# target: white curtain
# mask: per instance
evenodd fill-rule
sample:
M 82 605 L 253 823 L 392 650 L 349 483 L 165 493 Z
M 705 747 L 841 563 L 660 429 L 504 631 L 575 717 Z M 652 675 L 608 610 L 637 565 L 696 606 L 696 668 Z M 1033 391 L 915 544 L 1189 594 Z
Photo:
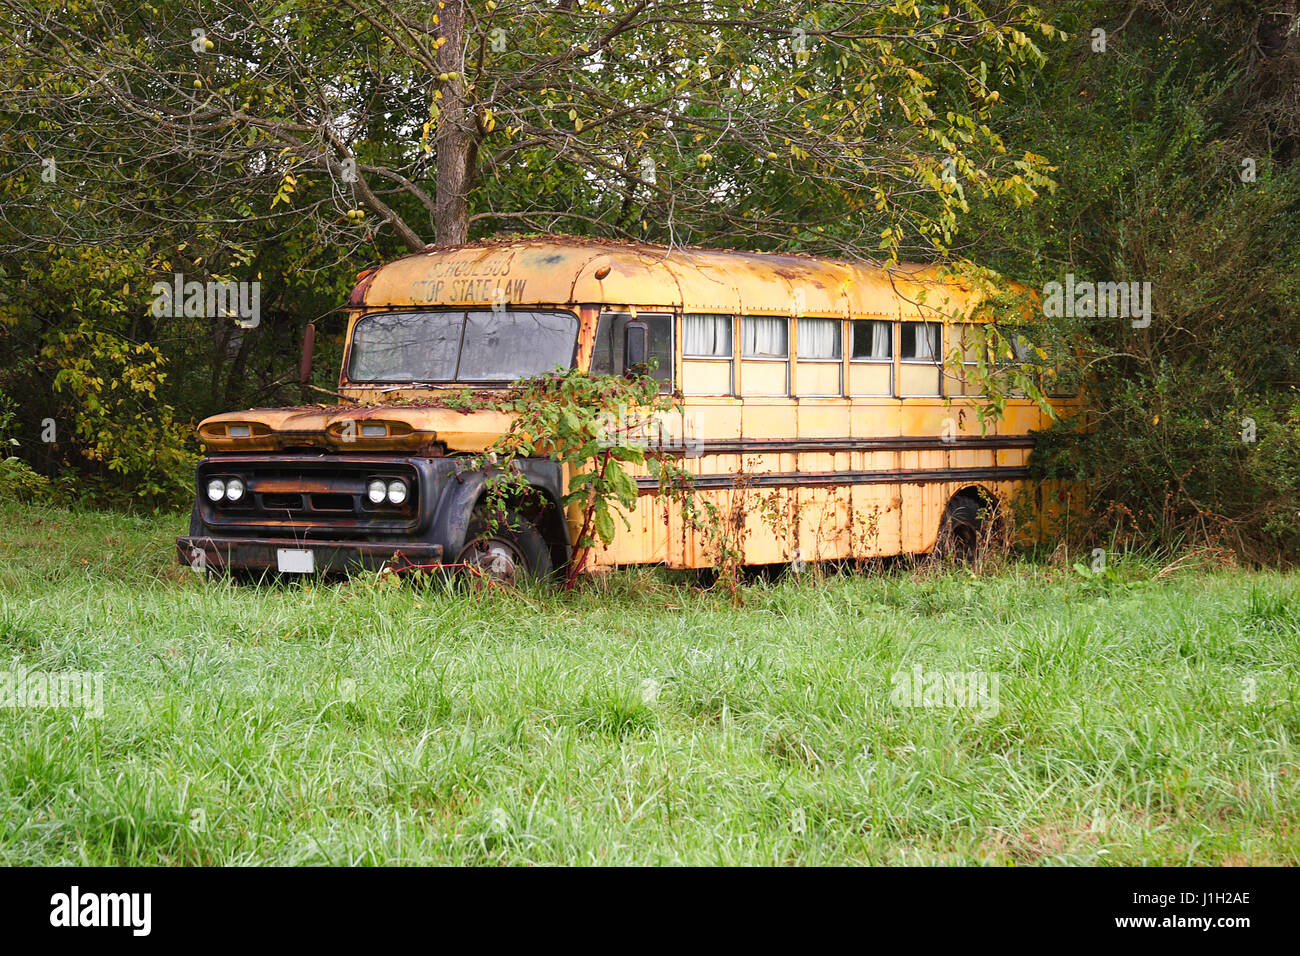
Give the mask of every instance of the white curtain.
M 788 320 L 784 318 L 747 316 L 742 318 L 742 355 L 747 357 L 768 358 L 784 358 L 788 356 Z
M 732 352 L 732 320 L 730 316 L 725 316 L 706 314 L 685 314 L 683 320 L 683 353 L 688 356 L 730 356 Z
M 893 322 L 872 321 L 872 344 L 871 359 L 885 359 L 892 358 L 892 342 Z
M 841 324 L 839 320 L 823 318 L 799 319 L 798 353 L 801 359 L 838 359 L 842 356 L 841 339 Z
M 852 324 L 853 337 L 851 357 L 855 360 L 886 361 L 892 359 L 893 334 L 893 323 L 873 320 L 855 320 Z
M 939 325 L 932 323 L 909 323 L 915 331 L 915 355 L 904 354 L 905 358 L 919 360 L 938 361 L 938 337 Z

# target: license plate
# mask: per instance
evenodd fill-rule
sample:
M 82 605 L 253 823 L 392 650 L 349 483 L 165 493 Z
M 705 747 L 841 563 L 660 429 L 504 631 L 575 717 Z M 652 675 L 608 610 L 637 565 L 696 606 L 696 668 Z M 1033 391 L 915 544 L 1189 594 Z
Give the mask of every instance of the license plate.
M 282 573 L 310 574 L 315 572 L 314 552 L 306 549 L 293 549 L 279 548 L 277 552 L 277 570 Z

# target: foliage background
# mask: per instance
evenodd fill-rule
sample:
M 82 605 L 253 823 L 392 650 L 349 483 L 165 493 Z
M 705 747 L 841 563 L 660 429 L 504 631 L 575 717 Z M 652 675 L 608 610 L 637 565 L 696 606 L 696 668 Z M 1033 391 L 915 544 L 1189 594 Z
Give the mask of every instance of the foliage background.
M 1202 2 L 1183 4 L 1062 3 L 1052 6 L 1052 21 L 1077 39 L 1036 76 L 1008 91 L 1007 146 L 1031 142 L 1057 166 L 1058 189 L 1007 215 L 978 208 L 967 229 L 970 256 L 1036 286 L 1073 272 L 1079 280 L 1149 280 L 1155 302 L 1151 327 L 1135 330 L 1127 320 L 1080 320 L 1072 333 L 1084 342 L 1090 375 L 1090 430 L 1056 429 L 1042 440 L 1035 459 L 1046 473 L 1090 478 L 1094 495 L 1093 539 L 1135 538 L 1169 547 L 1221 543 L 1249 558 L 1293 560 L 1300 555 L 1300 365 L 1297 254 L 1297 48 L 1295 4 Z M 1088 42 L 1095 27 L 1109 27 L 1106 53 L 1093 53 Z M 1243 182 L 1244 160 L 1254 163 L 1255 180 Z
M 1131 537 L 1168 547 L 1216 542 L 1265 562 L 1300 558 L 1300 299 L 1296 266 L 1298 71 L 1295 3 L 1218 0 L 1054 3 L 985 3 L 990 23 L 1054 25 L 1023 44 L 988 36 L 967 46 L 936 47 L 925 37 L 856 46 L 815 36 L 806 62 L 791 60 L 788 38 L 719 51 L 715 74 L 687 76 L 697 128 L 644 112 L 625 122 L 600 122 L 624 96 L 646 104 L 657 90 L 611 69 L 605 86 L 571 63 L 586 85 L 567 100 L 551 87 L 500 107 L 533 117 L 533 146 L 496 152 L 466 197 L 468 236 L 548 230 L 855 256 L 967 258 L 1037 287 L 1072 272 L 1078 279 L 1151 281 L 1156 305 L 1151 328 L 1134 331 L 1124 320 L 1063 323 L 1089 366 L 1091 432 L 1058 429 L 1042 437 L 1037 467 L 1094 482 L 1094 517 L 1083 538 Z M 0 388 L 7 496 L 42 494 L 140 509 L 183 507 L 191 493 L 192 423 L 220 409 L 313 400 L 291 378 L 306 321 L 336 315 L 359 270 L 408 251 L 411 243 L 379 211 L 381 203 L 412 224 L 437 225 L 412 191 L 376 183 L 374 204 L 338 193 L 338 176 L 272 148 L 276 119 L 299 115 L 301 89 L 256 85 L 259 76 L 203 74 L 195 82 L 230 92 L 248 122 L 212 138 L 157 128 L 103 103 L 80 105 L 92 92 L 29 32 L 43 6 L 0 0 L 0 72 L 11 95 L 0 104 Z M 336 4 L 271 4 L 301 44 L 303 71 L 335 78 L 326 90 L 369 118 L 350 145 L 364 168 L 395 164 L 428 195 L 440 181 L 421 83 L 482 110 L 491 73 L 474 76 L 475 89 L 422 74 L 360 13 L 340 32 Z M 133 94 L 154 105 L 179 102 L 190 3 L 161 2 L 148 7 L 107 1 L 66 7 L 77 28 L 98 35 L 108 65 L 150 54 L 149 31 L 162 22 L 176 35 Z M 154 319 L 147 309 L 151 284 L 178 271 L 189 277 L 262 281 L 261 326 L 244 334 L 211 319 Z M 725 74 L 745 62 L 759 63 L 757 120 L 718 134 Z M 682 29 L 671 35 L 642 34 L 627 54 L 638 70 L 655 63 L 659 82 L 708 31 Z M 849 63 L 849 77 L 877 82 L 881 111 L 851 128 L 829 119 Z M 927 30 L 951 16 L 948 3 L 875 3 L 882 31 Z M 842 22 L 844 4 L 771 5 L 817 28 Z M 339 317 L 319 337 L 316 385 L 329 387 L 337 364 Z M 57 185 L 41 182 L 39 160 L 54 149 L 86 160 Z M 832 143 L 845 132 L 880 147 L 872 161 L 836 159 Z M 659 189 L 633 188 L 625 173 L 655 148 Z M 560 3 L 551 11 L 593 26 L 616 9 Z M 775 129 L 796 138 L 774 164 L 757 144 Z M 938 178 L 942 158 L 960 153 L 956 187 Z M 564 38 L 539 36 L 525 52 L 541 56 Z M 760 229 L 759 222 L 805 222 L 807 229 Z M 522 58 L 503 65 L 500 77 L 530 69 Z M 58 442 L 40 441 L 46 419 L 56 422 Z M 1241 441 L 1245 418 L 1256 422 L 1256 442 Z M 1254 161 L 1255 181 L 1241 181 L 1242 159 Z M 586 131 L 569 115 L 591 105 Z M 583 153 L 582 144 L 607 143 L 610 154 Z M 1095 50 L 1095 29 L 1106 30 L 1105 52 Z M 709 130 L 699 143 L 684 128 Z

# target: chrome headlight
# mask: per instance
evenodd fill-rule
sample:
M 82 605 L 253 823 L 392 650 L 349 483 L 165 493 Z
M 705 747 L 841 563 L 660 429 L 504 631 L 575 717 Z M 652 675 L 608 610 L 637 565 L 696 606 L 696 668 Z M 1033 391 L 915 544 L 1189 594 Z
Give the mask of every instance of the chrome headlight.
M 236 502 L 243 498 L 245 489 L 242 480 L 236 478 L 232 478 L 227 482 L 225 491 L 227 499 L 231 502 Z
M 407 499 L 408 491 L 405 482 L 396 480 L 389 483 L 387 487 L 387 498 L 389 502 L 395 505 L 400 505 Z
M 216 502 L 222 500 L 226 494 L 226 486 L 224 480 L 217 478 L 212 478 L 207 484 L 207 495 L 210 501 Z
M 374 504 L 379 504 L 383 502 L 388 492 L 385 482 L 381 479 L 373 479 L 368 484 L 367 489 L 367 493 L 369 501 Z

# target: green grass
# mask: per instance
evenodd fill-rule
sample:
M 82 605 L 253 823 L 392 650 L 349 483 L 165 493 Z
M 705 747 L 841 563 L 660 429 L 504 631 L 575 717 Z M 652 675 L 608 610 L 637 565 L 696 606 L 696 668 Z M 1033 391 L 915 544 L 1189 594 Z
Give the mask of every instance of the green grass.
M 744 588 L 739 599 L 674 583 L 662 572 L 620 573 L 571 595 L 420 588 L 372 577 L 344 583 L 256 587 L 207 582 L 172 563 L 172 540 L 185 518 L 147 519 L 12 507 L 0 509 L 0 669 L 103 671 L 105 715 L 98 720 L 76 709 L 0 708 L 0 864 L 503 863 L 655 864 L 1028 863 L 1294 863 L 1300 853 L 1300 577 L 1197 568 L 1154 579 L 1155 566 L 1120 557 L 1107 577 L 1023 562 L 980 577 L 961 570 L 808 576 Z M 891 675 L 920 663 L 926 672 L 979 671 L 999 679 L 999 709 L 901 707 L 891 702 Z

